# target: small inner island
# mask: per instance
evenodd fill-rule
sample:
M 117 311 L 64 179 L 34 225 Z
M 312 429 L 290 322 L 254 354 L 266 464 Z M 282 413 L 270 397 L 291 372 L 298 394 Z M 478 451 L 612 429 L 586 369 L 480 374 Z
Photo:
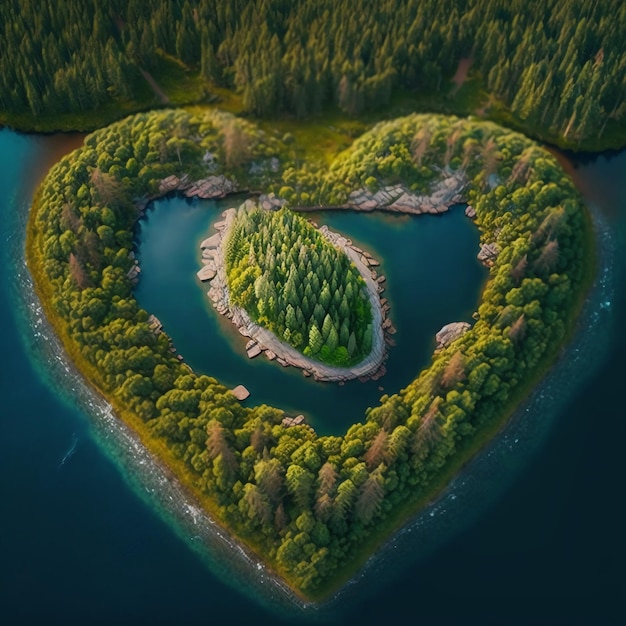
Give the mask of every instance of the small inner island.
M 201 243 L 203 267 L 197 274 L 200 280 L 212 282 L 207 295 L 215 309 L 232 321 L 242 336 L 249 338 L 245 350 L 250 359 L 264 352 L 266 357 L 284 367 L 293 366 L 319 381 L 376 380 L 385 374 L 386 348 L 395 329 L 388 317 L 389 304 L 380 297 L 385 279 L 376 272 L 379 262 L 341 235 L 324 226 L 317 228 L 315 224 L 286 208 L 265 209 L 248 199 L 239 209 L 231 208 L 222 214 L 223 219 L 214 224 L 215 233 Z

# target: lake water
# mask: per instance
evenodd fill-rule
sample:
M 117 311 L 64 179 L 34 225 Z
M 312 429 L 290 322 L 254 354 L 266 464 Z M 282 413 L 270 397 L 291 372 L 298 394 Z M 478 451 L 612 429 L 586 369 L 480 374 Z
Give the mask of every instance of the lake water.
M 150 483 L 130 471 L 133 447 L 111 437 L 100 416 L 106 413 L 67 366 L 37 315 L 22 257 L 24 224 L 34 186 L 52 162 L 77 143 L 80 138 L 24 136 L 2 129 L 0 137 L 0 345 L 5 362 L 0 371 L 0 615 L 2 624 L 280 624 L 312 619 L 329 623 L 376 624 L 401 621 L 426 624 L 622 624 L 626 585 L 622 462 L 626 430 L 622 394 L 626 333 L 620 322 L 626 315 L 626 154 L 599 158 L 571 172 L 603 221 L 601 278 L 581 322 L 585 328 L 548 381 L 503 436 L 453 484 L 443 499 L 406 529 L 369 566 L 364 577 L 331 606 L 317 612 L 294 613 L 220 560 L 194 552 L 193 536 L 180 525 L 175 533 Z M 465 295 L 456 294 L 452 306 L 417 324 L 410 338 L 415 364 L 425 365 L 432 335 L 440 324 L 472 314 L 481 278 L 470 249 L 476 244 L 471 225 L 452 215 L 433 220 L 329 214 L 329 224 L 366 244 L 385 264 L 399 345 L 390 353 L 389 374 L 375 384 L 331 387 L 312 420 L 320 431 L 339 432 L 379 396 L 378 384 L 390 391 L 412 377 L 416 368 L 404 372 L 399 333 L 411 333 L 410 314 L 441 305 L 434 289 L 447 283 L 423 271 L 424 281 L 409 287 L 394 277 L 418 280 L 421 272 L 409 273 L 389 242 L 417 242 L 423 228 L 467 246 L 453 261 L 460 272 L 475 271 Z M 188 227 L 196 241 L 177 244 L 172 258 L 186 274 L 175 285 L 188 299 L 178 301 L 195 323 L 219 324 L 193 274 L 198 262 L 196 244 L 211 221 L 211 208 L 182 202 L 184 206 L 159 207 L 142 226 L 144 265 L 160 220 L 175 212 L 198 222 Z M 276 401 L 275 391 L 254 385 L 257 376 L 284 377 L 299 389 L 286 399 L 285 408 L 300 409 L 310 383 L 295 372 L 277 371 L 270 363 L 248 363 L 236 355 L 237 344 L 227 337 L 219 352 L 241 366 L 221 375 L 228 384 L 249 383 L 255 401 Z M 181 334 L 174 342 L 197 370 L 212 370 L 208 347 L 195 337 L 196 351 Z M 149 272 L 147 264 L 138 295 L 165 300 L 162 272 Z M 412 255 L 406 261 L 454 279 L 431 254 L 418 263 Z M 168 312 L 157 313 L 168 329 Z M 421 254 L 420 246 L 412 246 L 410 255 Z
M 142 271 L 136 294 L 139 304 L 158 317 L 180 352 L 195 371 L 212 375 L 231 386 L 243 384 L 252 392 L 248 404 L 263 403 L 279 406 L 291 414 L 303 413 L 320 434 L 342 434 L 354 421 L 362 421 L 366 407 L 377 405 L 383 392 L 392 393 L 407 385 L 429 361 L 434 347 L 434 335 L 444 324 L 454 321 L 470 321 L 488 272 L 476 259 L 479 243 L 479 231 L 464 215 L 462 206 L 454 207 L 448 215 L 411 217 L 377 213 L 371 214 L 331 211 L 309 215 L 313 219 L 347 235 L 360 247 L 366 249 L 382 263 L 379 269 L 387 278 L 385 296 L 390 302 L 392 319 L 398 331 L 394 338 L 398 344 L 389 350 L 387 373 L 382 379 L 365 383 L 351 381 L 342 386 L 335 383 L 320 383 L 303 377 L 300 370 L 283 367 L 262 357 L 250 361 L 245 355 L 246 341 L 226 318 L 217 314 L 206 296 L 208 286 L 199 282 L 195 274 L 201 266 L 199 246 L 224 209 L 239 204 L 228 199 L 218 202 L 174 197 L 157 201 L 140 224 L 138 256 Z

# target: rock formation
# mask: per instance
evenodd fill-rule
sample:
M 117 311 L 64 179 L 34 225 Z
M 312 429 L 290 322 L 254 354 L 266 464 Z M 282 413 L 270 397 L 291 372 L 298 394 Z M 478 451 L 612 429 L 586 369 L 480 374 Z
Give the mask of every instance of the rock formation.
M 437 333 L 435 337 L 437 344 L 437 350 L 441 350 L 445 348 L 460 337 L 472 327 L 468 322 L 453 322 L 442 327 Z

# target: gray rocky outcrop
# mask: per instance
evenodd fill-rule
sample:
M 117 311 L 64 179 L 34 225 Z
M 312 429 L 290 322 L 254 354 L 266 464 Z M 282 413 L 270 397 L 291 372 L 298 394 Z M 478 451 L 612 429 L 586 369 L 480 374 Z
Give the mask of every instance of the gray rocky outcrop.
M 176 191 L 182 192 L 188 197 L 196 197 L 204 199 L 222 198 L 231 193 L 237 191 L 236 184 L 222 175 L 210 176 L 206 178 L 190 182 L 188 174 L 181 177 L 174 175 L 170 176 L 161 180 L 159 186 L 159 195 L 163 195 Z
M 201 281 L 206 282 L 212 280 L 216 275 L 216 266 L 212 263 L 207 263 L 204 267 L 197 272 L 197 276 Z
M 237 400 L 242 401 L 246 399 L 250 396 L 250 392 L 246 387 L 242 385 L 238 385 L 234 389 L 230 390 Z
M 435 337 L 437 344 L 437 350 L 442 350 L 458 339 L 472 327 L 468 322 L 453 322 L 444 326 L 437 332 Z
M 499 253 L 499 249 L 495 243 L 488 243 L 482 245 L 478 254 L 477 257 L 479 261 L 488 267 L 491 267 L 495 261 Z
M 477 215 L 477 213 L 474 207 L 470 205 L 468 205 L 465 210 L 465 216 L 469 218 L 470 219 L 475 219 Z
M 286 427 L 290 427 L 305 424 L 305 416 L 301 414 L 293 418 L 286 415 L 282 420 L 282 426 Z
M 376 192 L 372 192 L 367 189 L 360 189 L 352 192 L 345 207 L 361 211 L 370 211 L 375 209 L 414 214 L 437 214 L 445 212 L 453 205 L 462 201 L 462 194 L 468 183 L 465 173 L 461 170 L 453 171 L 447 169 L 442 171 L 442 178 L 433 184 L 429 194 L 418 194 L 400 184 L 381 187 Z

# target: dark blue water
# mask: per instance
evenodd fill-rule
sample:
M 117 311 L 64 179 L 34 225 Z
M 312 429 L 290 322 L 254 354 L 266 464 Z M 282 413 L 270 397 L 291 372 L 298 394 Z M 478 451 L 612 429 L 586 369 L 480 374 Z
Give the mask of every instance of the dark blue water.
M 581 186 L 606 217 L 614 249 L 614 290 L 608 285 L 594 292 L 585 321 L 590 339 L 569 352 L 559 372 L 533 401 L 525 417 L 454 485 L 443 500 L 373 562 L 364 580 L 352 587 L 339 604 L 318 615 L 325 623 L 517 624 L 622 624 L 626 594 L 623 488 L 623 442 L 626 437 L 623 397 L 626 297 L 623 278 L 626 261 L 626 153 L 607 161 L 602 157 L 575 173 Z M 109 444 L 104 430 L 98 427 L 83 391 L 59 363 L 42 327 L 32 328 L 34 313 L 23 307 L 32 302 L 22 290 L 27 283 L 20 256 L 23 225 L 33 184 L 48 164 L 70 146 L 59 139 L 20 136 L 5 130 L 0 132 L 0 343 L 3 360 L 0 378 L 0 624 L 274 624 L 299 622 L 297 614 L 267 609 L 235 580 L 227 567 L 208 566 L 140 496 L 143 484 L 125 474 L 120 444 Z
M 380 270 L 387 278 L 385 296 L 390 302 L 392 320 L 398 332 L 394 337 L 397 344 L 389 350 L 387 373 L 382 379 L 365 383 L 350 381 L 343 386 L 333 383 L 319 383 L 303 377 L 300 371 L 267 361 L 263 356 L 250 361 L 245 355 L 246 341 L 228 320 L 215 312 L 206 295 L 207 286 L 197 280 L 196 273 L 201 266 L 199 246 L 223 210 L 240 202 L 229 200 L 215 202 L 173 197 L 156 202 L 140 225 L 138 240 L 142 272 L 136 295 L 140 305 L 157 316 L 181 353 L 195 371 L 213 375 L 232 387 L 243 383 L 252 393 L 248 403 L 278 405 L 291 414 L 305 413 L 319 434 L 343 434 L 352 423 L 363 420 L 365 409 L 378 404 L 382 393 L 393 393 L 404 387 L 429 363 L 434 345 L 434 335 L 444 324 L 455 321 L 471 321 L 487 272 L 476 259 L 479 243 L 478 229 L 464 216 L 462 207 L 454 207 L 448 215 L 416 217 L 332 211 L 310 215 L 313 219 L 347 235 L 360 247 L 365 248 L 381 262 Z

